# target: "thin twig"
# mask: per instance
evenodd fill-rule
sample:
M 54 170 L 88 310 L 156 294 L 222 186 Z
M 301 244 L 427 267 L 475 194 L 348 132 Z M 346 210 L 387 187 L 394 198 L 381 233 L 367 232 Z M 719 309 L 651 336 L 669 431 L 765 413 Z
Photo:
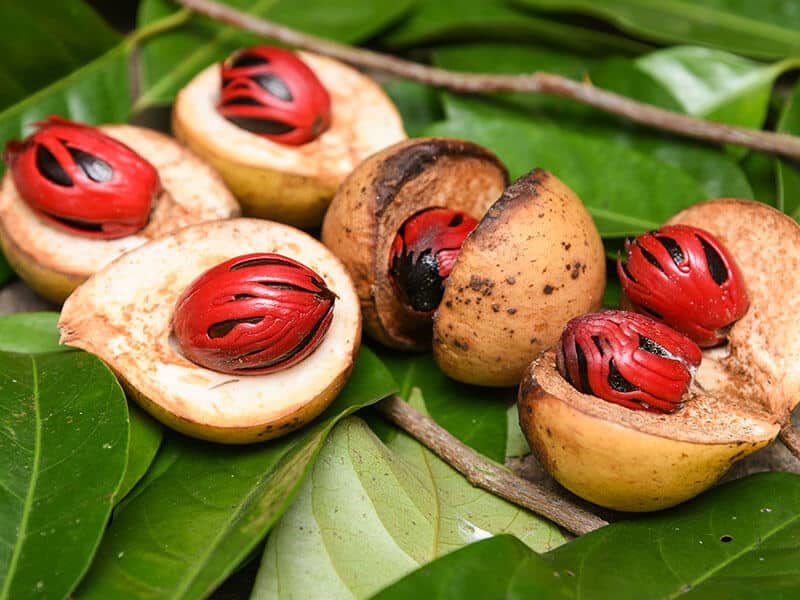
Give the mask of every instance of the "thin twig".
M 206 16 L 261 36 L 271 38 L 289 45 L 332 57 L 360 67 L 384 72 L 403 78 L 462 93 L 511 91 L 536 93 L 565 97 L 650 127 L 709 142 L 734 144 L 781 155 L 800 161 L 800 137 L 707 121 L 666 110 L 595 87 L 589 83 L 577 82 L 562 76 L 543 72 L 521 75 L 500 75 L 458 72 L 432 67 L 376 52 L 335 42 L 300 32 L 236 10 L 211 0 L 175 0 L 180 4 Z
M 581 535 L 607 525 L 606 521 L 579 507 L 553 492 L 515 475 L 499 465 L 479 454 L 438 425 L 434 420 L 418 411 L 397 396 L 390 396 L 379 403 L 378 407 L 381 413 L 424 445 L 464 476 L 472 485 L 482 488 L 513 503 L 526 508 L 552 521 L 576 535 Z
M 793 425 L 790 416 L 782 427 L 780 434 L 781 440 L 787 448 L 796 458 L 800 459 L 800 433 Z

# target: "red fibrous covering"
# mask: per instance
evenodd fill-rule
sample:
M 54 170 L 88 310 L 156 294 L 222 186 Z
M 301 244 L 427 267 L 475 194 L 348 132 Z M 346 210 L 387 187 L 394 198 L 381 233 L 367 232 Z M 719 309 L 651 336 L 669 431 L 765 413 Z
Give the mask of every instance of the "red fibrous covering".
M 465 213 L 443 208 L 433 208 L 421 212 L 411 217 L 403 224 L 393 240 L 389 258 L 389 272 L 395 288 L 403 302 L 417 312 L 429 312 L 435 309 L 442 299 L 445 282 L 451 271 L 465 238 L 472 232 L 479 222 Z
M 568 322 L 561 337 L 557 353 L 557 367 L 564 378 L 581 392 L 633 409 L 641 409 L 653 412 L 673 412 L 682 406 L 695 371 L 702 359 L 701 350 L 692 340 L 667 326 L 643 315 L 622 311 L 608 311 L 580 316 Z
M 148 161 L 124 144 L 106 135 L 96 128 L 53 116 L 37 124 L 39 129 L 23 141 L 11 140 L 6 144 L 4 155 L 19 194 L 38 214 L 50 223 L 74 234 L 93 238 L 112 239 L 134 234 L 147 224 L 153 200 L 161 188 L 157 171 Z
M 632 242 L 626 242 L 627 260 L 624 264 L 619 259 L 617 269 L 624 292 L 639 311 L 647 313 L 690 337 L 702 347 L 714 346 L 726 340 L 725 328 L 746 314 L 749 303 L 743 278 L 732 256 L 716 238 L 702 229 L 683 225 L 674 225 L 641 235 Z
M 336 296 L 315 272 L 299 262 L 278 254 L 256 253 L 241 256 L 219 264 L 203 274 L 188 287 L 177 302 L 174 315 L 174 331 L 184 355 L 190 360 L 204 367 L 220 372 L 241 375 L 271 373 L 297 364 L 313 352 L 322 341 L 332 321 Z
M 285 49 L 267 46 L 256 46 L 236 52 L 223 63 L 221 68 L 222 86 L 218 110 L 225 117 L 240 127 L 279 143 L 289 145 L 300 145 L 312 141 L 331 125 L 331 102 L 329 94 L 311 69 L 294 53 Z

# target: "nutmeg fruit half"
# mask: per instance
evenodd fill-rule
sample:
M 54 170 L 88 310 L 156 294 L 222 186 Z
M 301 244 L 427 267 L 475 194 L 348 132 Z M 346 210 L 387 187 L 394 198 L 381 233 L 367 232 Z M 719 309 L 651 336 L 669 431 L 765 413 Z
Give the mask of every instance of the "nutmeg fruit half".
M 333 200 L 323 225 L 322 240 L 349 268 L 360 298 L 367 332 L 384 345 L 407 350 L 422 350 L 433 347 L 435 359 L 445 374 L 466 383 L 490 386 L 516 386 L 530 361 L 559 337 L 563 325 L 571 318 L 600 306 L 605 284 L 605 261 L 601 239 L 585 207 L 573 192 L 552 174 L 537 168 L 509 186 L 505 166 L 489 151 L 469 141 L 443 138 L 422 138 L 399 143 L 370 157 L 348 177 Z M 425 273 L 427 260 L 434 264 L 432 282 L 406 277 L 420 288 L 442 286 L 441 295 L 425 293 L 420 301 L 397 289 L 397 275 L 408 275 L 396 266 L 399 257 L 419 263 L 412 274 Z M 428 228 L 428 237 L 416 232 L 408 245 L 396 241 L 417 225 Z M 453 248 L 455 239 L 464 240 L 460 248 Z
M 800 353 L 800 325 L 795 317 L 800 306 L 800 282 L 795 275 L 800 267 L 800 227 L 789 217 L 766 205 L 749 200 L 717 199 L 694 205 L 671 218 L 669 223 L 703 228 L 721 242 L 737 263 L 749 298 L 747 313 L 731 325 L 725 345 L 706 349 L 684 406 L 670 415 L 631 410 L 579 392 L 558 373 L 555 349 L 546 352 L 528 368 L 519 391 L 519 418 L 530 444 L 547 470 L 565 487 L 596 504 L 623 511 L 649 511 L 669 507 L 691 498 L 716 482 L 734 463 L 772 442 L 800 398 L 800 370 L 795 362 Z
M 314 84 L 292 85 L 298 75 L 287 70 L 291 61 L 277 62 L 271 59 L 273 49 L 255 47 L 237 52 L 221 65 L 213 64 L 197 75 L 176 97 L 172 120 L 175 135 L 214 166 L 221 174 L 241 204 L 245 215 L 272 219 L 306 229 L 319 226 L 331 199 L 342 181 L 360 161 L 377 151 L 406 137 L 398 111 L 377 83 L 356 70 L 333 59 L 306 52 L 296 52 L 297 59 L 324 87 L 321 93 Z M 300 96 L 305 91 L 312 95 L 315 107 L 324 91 L 330 98 L 330 112 L 291 108 L 311 101 Z M 263 126 L 249 130 L 243 126 L 257 123 L 260 118 Z M 305 125 L 305 112 L 310 112 L 311 124 Z M 271 124 L 265 131 L 264 120 Z M 228 77 L 223 81 L 223 68 Z
M 240 444 L 270 439 L 297 429 L 322 412 L 340 391 L 352 369 L 361 338 L 361 318 L 357 296 L 345 268 L 323 245 L 305 233 L 285 225 L 255 219 L 234 219 L 194 225 L 135 249 L 94 275 L 74 292 L 64 304 L 59 323 L 63 343 L 95 353 L 114 370 L 131 396 L 156 418 L 187 435 L 218 442 Z
M 154 196 L 135 227 L 116 225 L 121 234 L 104 237 L 99 224 L 79 220 L 57 219 L 43 214 L 23 197 L 14 180 L 12 169 L 7 171 L 0 186 L 0 245 L 13 268 L 38 294 L 59 305 L 74 289 L 91 275 L 124 253 L 178 228 L 200 222 L 237 216 L 240 211 L 238 204 L 217 173 L 207 164 L 171 138 L 155 131 L 131 125 L 105 125 L 95 129 L 52 117 L 41 125 L 95 130 L 125 146 L 155 168 L 158 178 Z M 130 202 L 130 191 L 119 187 L 116 177 L 109 177 L 109 168 L 125 169 L 131 161 L 126 157 L 117 164 L 106 157 L 96 157 L 66 143 L 65 148 L 71 151 L 95 188 L 113 187 L 104 197 L 89 200 L 109 205 L 116 193 L 124 194 L 124 201 Z M 41 150 L 43 145 L 31 149 L 36 155 L 34 174 L 42 170 L 42 177 L 49 185 L 53 177 L 62 176 L 63 189 L 72 191 L 80 187 L 66 175 L 65 168 L 50 151 Z M 50 195 L 52 210 L 58 210 L 59 201 Z M 137 170 L 132 177 L 138 182 L 142 176 Z M 82 235 L 79 228 L 85 228 L 87 235 Z

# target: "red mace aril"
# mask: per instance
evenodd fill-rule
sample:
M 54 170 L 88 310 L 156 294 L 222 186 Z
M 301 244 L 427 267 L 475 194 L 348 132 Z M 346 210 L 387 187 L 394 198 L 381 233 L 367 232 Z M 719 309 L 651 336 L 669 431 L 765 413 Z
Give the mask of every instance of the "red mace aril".
M 176 304 L 173 329 L 183 353 L 189 360 L 214 371 L 239 375 L 258 375 L 282 370 L 298 363 L 311 354 L 322 341 L 333 319 L 336 295 L 315 272 L 299 262 L 278 254 L 256 253 L 237 257 L 222 263 L 205 272 L 186 289 Z
M 478 221 L 465 213 L 443 208 L 432 208 L 413 215 L 401 226 L 392 243 L 389 259 L 389 273 L 395 288 L 403 303 L 418 312 L 431 312 L 438 306 L 444 293 L 444 286 L 465 239 L 477 227 Z
M 218 110 L 226 118 L 238 126 L 276 142 L 289 145 L 302 145 L 315 139 L 331 125 L 331 102 L 329 94 L 312 70 L 293 52 L 285 49 L 261 45 L 238 51 L 223 61 L 221 69 L 222 87 Z
M 104 134 L 97 128 L 69 121 L 57 116 L 52 116 L 37 124 L 38 130 L 23 141 L 11 140 L 6 144 L 3 157 L 9 167 L 17 190 L 30 207 L 49 222 L 76 235 L 105 239 L 112 239 L 134 234 L 147 224 L 153 199 L 161 188 L 158 173 L 150 163 L 126 145 Z
M 689 338 L 646 316 L 626 311 L 607 311 L 583 315 L 568 322 L 562 334 L 557 351 L 557 367 L 562 376 L 579 391 L 628 408 L 667 413 L 674 412 L 682 406 L 694 374 L 702 359 L 701 349 Z
M 624 263 L 618 258 L 617 270 L 624 292 L 638 311 L 647 313 L 690 337 L 702 347 L 711 347 L 723 342 L 727 339 L 726 329 L 746 313 L 749 303 L 743 278 L 733 258 L 721 243 L 709 233 L 699 228 L 683 225 L 673 225 L 640 235 L 631 242 L 626 241 L 627 259 Z

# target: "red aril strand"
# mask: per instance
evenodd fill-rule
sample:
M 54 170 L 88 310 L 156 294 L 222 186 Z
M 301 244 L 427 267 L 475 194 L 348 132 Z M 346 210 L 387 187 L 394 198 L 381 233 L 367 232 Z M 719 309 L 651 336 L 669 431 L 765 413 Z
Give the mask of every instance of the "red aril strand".
M 22 199 L 47 222 L 80 236 L 107 239 L 112 239 L 134 234 L 147 224 L 153 200 L 161 188 L 158 173 L 150 163 L 126 145 L 106 135 L 96 128 L 53 116 L 36 124 L 39 129 L 23 141 L 11 140 L 6 144 L 3 157 L 9 167 L 15 185 Z
M 579 391 L 628 408 L 656 412 L 671 413 L 680 408 L 684 402 L 694 374 L 702 359 L 701 350 L 693 341 L 660 322 L 640 314 L 622 311 L 607 311 L 580 316 L 568 322 L 561 336 L 557 351 L 557 367 L 562 376 Z
M 256 253 L 237 257 L 222 263 L 205 272 L 186 289 L 176 304 L 173 330 L 183 353 L 189 360 L 214 371 L 239 375 L 255 375 L 275 372 L 295 365 L 310 355 L 321 343 L 332 322 L 336 297 L 319 275 L 301 263 L 278 254 Z
M 726 329 L 746 313 L 749 303 L 743 278 L 732 256 L 714 236 L 699 228 L 683 225 L 672 225 L 641 235 L 626 244 L 627 261 L 618 260 L 617 270 L 624 292 L 637 310 L 661 320 L 690 337 L 702 347 L 710 347 L 724 342 L 727 337 Z
M 311 69 L 293 52 L 286 49 L 262 45 L 240 50 L 226 59 L 221 65 L 221 78 L 222 86 L 218 109 L 223 116 L 235 124 L 253 133 L 282 144 L 291 145 L 302 145 L 315 139 L 331 125 L 331 101 L 328 92 Z
M 477 225 L 478 221 L 465 213 L 444 208 L 431 208 L 416 214 L 405 221 L 394 238 L 389 257 L 389 275 L 402 302 L 416 312 L 431 312 L 440 304 L 444 291 L 444 286 L 465 239 Z

